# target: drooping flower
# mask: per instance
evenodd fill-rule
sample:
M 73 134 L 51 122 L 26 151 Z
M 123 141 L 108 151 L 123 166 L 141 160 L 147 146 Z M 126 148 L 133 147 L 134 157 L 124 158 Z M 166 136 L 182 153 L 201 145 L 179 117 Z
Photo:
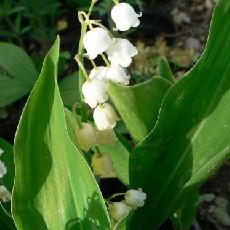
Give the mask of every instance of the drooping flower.
M 121 83 L 119 84 L 127 85 L 129 84 L 130 76 L 126 74 L 125 70 L 122 67 L 113 65 L 114 66 L 109 67 L 106 74 L 108 80 L 110 80 L 116 83 Z
M 115 143 L 117 139 L 115 133 L 113 129 L 99 130 L 96 128 L 95 129 L 96 136 L 97 142 L 97 144 L 104 145 L 111 145 Z
M 119 3 L 114 6 L 111 12 L 111 17 L 115 23 L 116 25 L 116 26 L 115 30 L 126 31 L 130 29 L 131 27 L 135 27 L 139 26 L 140 22 L 139 17 L 141 17 L 142 13 L 138 14 L 136 13 L 131 5 L 127 3 Z
M 131 208 L 123 202 L 113 202 L 112 205 L 109 206 L 109 212 L 111 217 L 116 221 L 118 221 L 124 217 L 130 212 Z
M 98 55 L 106 51 L 113 41 L 110 37 L 108 31 L 105 30 L 105 29 L 98 27 L 95 28 L 89 31 L 84 35 L 83 39 L 83 43 L 88 55 L 91 59 L 95 59 Z
M 116 125 L 116 123 L 119 119 L 117 115 L 112 106 L 107 103 L 103 103 L 105 104 L 101 104 L 96 107 L 93 114 L 94 121 L 96 125 L 99 130 L 113 129 Z
M 91 163 L 93 170 L 94 174 L 102 177 L 103 178 L 107 178 L 116 177 L 116 175 L 114 171 L 112 162 L 109 156 L 104 154 L 99 154 L 95 153 L 92 158 L 92 163 Z
M 83 127 L 79 127 L 75 129 L 75 133 L 77 140 L 77 141 L 81 148 L 85 151 L 87 151 L 96 144 L 97 140 L 95 133 L 95 128 L 91 125 L 88 123 L 84 123 L 83 121 L 82 126 Z
M 116 38 L 114 43 L 112 43 L 106 51 L 109 59 L 111 61 L 112 65 L 119 65 L 123 67 L 127 67 L 131 64 L 132 60 L 132 56 L 133 58 L 138 52 L 135 46 L 134 46 L 126 39 Z
M 134 209 L 138 209 L 136 208 L 144 206 L 145 201 L 146 197 L 146 194 L 142 192 L 142 189 L 137 189 L 139 190 L 130 189 L 132 190 L 128 190 L 125 195 L 125 202 Z
M 104 81 L 96 79 L 92 79 L 94 80 L 88 80 L 83 84 L 82 88 L 82 92 L 85 99 L 85 101 L 91 108 L 95 108 L 96 107 L 98 103 L 104 103 L 107 99 L 108 101 L 108 95 L 106 92 L 106 85 Z
M 11 194 L 7 189 L 5 186 L 0 185 L 0 200 L 3 202 L 7 202 L 11 200 Z
M 4 163 L 4 161 L 3 163 L 0 159 L 0 178 L 1 178 L 7 173 L 7 169 Z
M 96 79 L 102 80 L 104 81 L 106 80 L 106 76 L 107 70 L 109 68 L 102 66 L 92 69 L 89 75 L 89 77 L 91 80 Z

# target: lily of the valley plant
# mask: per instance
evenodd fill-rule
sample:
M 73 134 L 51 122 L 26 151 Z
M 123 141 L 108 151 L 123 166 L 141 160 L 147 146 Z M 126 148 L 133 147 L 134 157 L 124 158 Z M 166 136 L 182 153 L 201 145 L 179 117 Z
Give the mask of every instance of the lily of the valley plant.
M 125 32 L 141 25 L 142 13 L 127 3 L 115 0 L 110 15 L 114 25 L 112 32 L 91 15 L 97 1 L 93 0 L 88 12 L 79 11 L 78 16 L 81 26 L 81 33 L 78 51 L 75 57 L 79 67 L 75 80 L 76 88 L 81 100 L 70 106 L 63 104 L 57 81 L 60 40 L 59 36 L 44 61 L 42 70 L 24 108 L 17 130 L 13 148 L 0 139 L 0 156 L 0 197 L 1 201 L 0 214 L 0 221 L 5 228 L 25 230 L 42 229 L 121 230 L 157 229 L 166 221 L 171 222 L 174 229 L 190 229 L 194 219 L 198 202 L 198 192 L 201 185 L 230 157 L 230 81 L 229 77 L 230 65 L 230 0 L 219 0 L 214 13 L 207 45 L 200 59 L 192 69 L 178 80 L 173 75 L 166 59 L 162 57 L 159 61 L 158 76 L 154 76 L 145 82 L 135 85 L 130 85 L 130 72 L 131 64 L 138 51 L 134 44 L 123 36 Z M 120 190 L 113 190 L 116 186 L 103 187 L 103 178 L 117 178 L 124 188 Z M 15 174 L 12 170 L 12 162 L 8 156 L 14 156 Z

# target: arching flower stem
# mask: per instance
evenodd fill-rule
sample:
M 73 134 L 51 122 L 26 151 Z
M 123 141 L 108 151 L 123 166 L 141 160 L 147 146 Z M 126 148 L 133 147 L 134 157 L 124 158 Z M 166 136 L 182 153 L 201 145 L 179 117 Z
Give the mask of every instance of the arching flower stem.
M 90 79 L 86 70 L 84 67 L 84 66 L 81 60 L 80 59 L 80 55 L 77 54 L 75 57 L 75 59 L 77 62 L 80 68 L 81 69 L 84 76 L 86 80 L 90 80 Z
M 78 90 L 80 95 L 81 105 L 81 121 L 86 121 L 87 111 L 86 105 L 85 105 L 84 101 L 84 97 L 82 93 L 82 87 L 85 81 L 85 79 L 84 75 L 85 75 L 84 71 L 81 67 L 81 65 L 83 62 L 84 47 L 83 42 L 83 38 L 87 31 L 88 24 L 89 18 L 92 12 L 93 7 L 96 2 L 96 0 L 92 0 L 91 3 L 90 7 L 87 14 L 85 12 L 81 11 L 78 12 L 78 17 L 79 21 L 81 24 L 81 31 L 78 49 L 78 57 L 79 63 L 78 61 L 79 71 L 78 75 L 79 79 L 79 83 Z M 85 21 L 84 19 L 85 17 Z
M 126 194 L 124 193 L 118 193 L 114 194 L 107 199 L 109 201 L 119 196 L 124 196 Z
M 116 5 L 119 4 L 119 0 L 113 0 L 113 1 Z
M 110 67 L 110 63 L 105 55 L 102 53 L 101 56 L 105 63 L 107 67 Z
M 92 59 L 86 54 L 84 54 L 84 58 L 85 56 L 91 63 L 94 68 L 97 69 L 98 67 L 93 59 Z

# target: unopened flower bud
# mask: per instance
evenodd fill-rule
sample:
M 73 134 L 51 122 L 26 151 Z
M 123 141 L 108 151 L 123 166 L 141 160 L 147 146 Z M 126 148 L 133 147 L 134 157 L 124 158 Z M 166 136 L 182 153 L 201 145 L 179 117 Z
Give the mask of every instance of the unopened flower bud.
M 126 74 L 125 70 L 122 67 L 118 66 L 112 66 L 108 68 L 106 75 L 108 80 L 110 80 L 116 83 L 121 83 L 119 84 L 127 85 L 129 84 L 130 76 Z
M 127 215 L 128 215 L 131 209 L 130 207 L 123 202 L 113 202 L 111 206 L 109 206 L 109 211 L 110 215 L 114 220 L 118 222 L 120 220 L 126 216 Z
M 138 14 L 136 13 L 131 5 L 127 3 L 119 3 L 114 6 L 111 12 L 111 17 L 115 23 L 116 25 L 116 26 L 115 30 L 126 31 L 130 29 L 131 27 L 135 27 L 139 26 L 140 22 L 139 17 L 141 17 L 142 13 Z
M 108 57 L 112 64 L 113 65 L 119 65 L 123 67 L 127 67 L 131 64 L 132 60 L 132 56 L 133 58 L 138 52 L 135 46 L 134 46 L 126 39 L 116 38 L 114 43 L 112 43 L 106 52 L 107 52 Z
M 95 28 L 89 31 L 84 35 L 83 39 L 83 43 L 88 55 L 91 59 L 95 59 L 98 55 L 106 51 L 112 42 L 113 42 L 109 35 L 108 31 L 105 30 L 105 29 L 98 27 Z
M 95 132 L 95 128 L 91 125 L 87 123 L 82 123 L 82 127 L 79 127 L 75 129 L 75 133 L 77 140 L 77 141 L 80 146 L 84 151 L 88 151 L 91 147 L 95 146 L 97 140 L 96 137 Z
M 134 209 L 138 209 L 136 208 L 144 206 L 145 201 L 146 197 L 146 194 L 142 192 L 142 189 L 137 189 L 139 190 L 130 189 L 132 190 L 128 190 L 125 195 L 125 202 Z
M 102 66 L 92 69 L 89 75 L 89 77 L 91 80 L 96 79 L 106 81 L 106 77 L 107 69 L 109 68 Z
M 115 133 L 113 129 L 100 130 L 96 129 L 95 130 L 97 140 L 97 144 L 102 145 L 111 145 L 115 143 L 117 139 Z
M 95 153 L 92 158 L 92 162 L 91 165 L 93 169 L 94 174 L 102 177 L 103 178 L 107 178 L 116 177 L 116 175 L 114 171 L 112 162 L 109 156 L 104 154 L 99 154 Z
M 116 123 L 119 119 L 117 115 L 112 106 L 107 103 L 103 103 L 105 104 L 98 105 L 95 109 L 93 115 L 94 120 L 96 127 L 100 130 L 113 129 L 116 125 Z
M 3 202 L 7 202 L 11 200 L 11 194 L 7 189 L 6 187 L 1 185 L 0 188 L 0 200 Z
M 84 83 L 82 87 L 82 92 L 85 99 L 85 101 L 91 108 L 95 108 L 96 107 L 98 103 L 104 103 L 107 99 L 108 101 L 108 95 L 106 92 L 106 86 L 105 82 L 97 79 L 93 79 L 95 80 L 89 80 Z

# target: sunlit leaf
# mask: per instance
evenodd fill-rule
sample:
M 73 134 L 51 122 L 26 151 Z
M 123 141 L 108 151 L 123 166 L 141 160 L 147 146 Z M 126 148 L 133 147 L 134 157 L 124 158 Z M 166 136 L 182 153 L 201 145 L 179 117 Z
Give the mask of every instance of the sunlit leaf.
M 204 53 L 196 66 L 170 89 L 163 101 L 157 124 L 150 134 L 135 150 L 131 155 L 130 166 L 130 185 L 135 188 L 141 187 L 147 194 L 147 198 L 145 206 L 137 210 L 134 214 L 130 228 L 133 230 L 142 228 L 144 224 L 147 229 L 156 229 L 169 215 L 173 208 L 179 208 L 178 205 L 183 205 L 186 199 L 185 194 L 202 184 L 230 155 L 230 80 L 229 76 L 230 68 L 230 2 L 227 0 L 220 0 L 217 5 L 212 22 L 208 43 Z
M 110 224 L 106 208 L 98 186 L 90 169 L 81 155 L 68 136 L 65 120 L 64 110 L 57 84 L 57 68 L 59 53 L 59 37 L 45 59 L 41 73 L 37 82 L 31 93 L 20 120 L 16 135 L 14 149 L 16 169 L 15 183 L 13 193 L 13 216 L 18 230 L 46 229 L 110 229 Z

